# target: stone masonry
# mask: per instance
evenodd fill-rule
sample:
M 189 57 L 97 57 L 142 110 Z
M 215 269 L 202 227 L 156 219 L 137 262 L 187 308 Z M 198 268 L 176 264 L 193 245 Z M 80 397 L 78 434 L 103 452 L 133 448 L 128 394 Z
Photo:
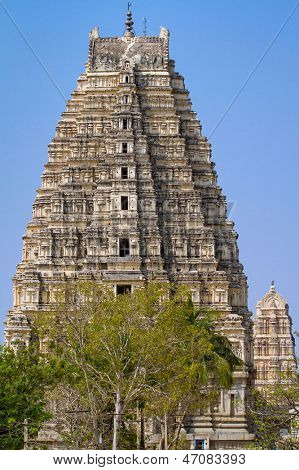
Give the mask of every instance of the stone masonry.
M 23 243 L 23 255 L 14 277 L 14 304 L 6 319 L 5 337 L 7 344 L 12 345 L 17 341 L 30 342 L 30 330 L 25 311 L 43 311 L 49 308 L 54 297 L 54 286 L 66 280 L 91 279 L 111 285 L 118 294 L 133 290 L 149 279 L 189 285 L 195 305 L 217 309 L 224 315 L 218 329 L 230 338 L 236 352 L 244 361 L 244 367 L 236 372 L 233 390 L 219 393 L 219 406 L 202 417 L 194 417 L 188 425 L 187 435 L 193 446 L 207 445 L 211 448 L 235 448 L 244 446 L 252 437 L 248 432 L 245 407 L 252 366 L 252 328 L 247 305 L 247 281 L 240 263 L 234 224 L 227 217 L 226 200 L 218 183 L 210 145 L 201 132 L 201 125 L 194 111 L 182 77 L 175 69 L 175 62 L 169 59 L 169 30 L 162 28 L 158 37 L 137 37 L 133 32 L 132 12 L 128 11 L 127 32 L 121 37 L 101 38 L 97 27 L 91 31 L 87 64 L 58 123 L 55 136 L 49 146 L 49 155 L 33 207 L 32 219 L 28 224 Z
M 289 309 L 286 300 L 277 292 L 273 282 L 267 294 L 258 302 L 254 322 L 254 362 L 256 370 L 256 375 L 255 386 L 258 388 L 264 388 L 265 386 L 279 382 L 283 383 L 287 383 L 294 378 L 296 371 L 295 342 L 292 333 L 292 320 L 289 314 Z

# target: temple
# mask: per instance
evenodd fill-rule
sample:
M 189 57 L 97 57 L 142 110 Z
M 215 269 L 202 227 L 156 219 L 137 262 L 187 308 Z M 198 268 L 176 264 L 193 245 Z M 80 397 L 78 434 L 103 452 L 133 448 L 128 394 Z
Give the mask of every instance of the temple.
M 190 419 L 185 432 L 192 448 L 243 448 L 252 438 L 248 426 L 245 408 L 253 365 L 252 342 L 252 325 L 247 305 L 247 280 L 240 262 L 234 223 L 228 219 L 226 199 L 218 183 L 209 143 L 201 131 L 201 125 L 194 111 L 183 78 L 175 69 L 175 62 L 169 58 L 169 31 L 162 27 L 159 36 L 135 36 L 132 15 L 129 8 L 124 36 L 101 38 L 97 27 L 91 31 L 86 69 L 78 79 L 77 85 L 57 126 L 55 135 L 49 146 L 49 155 L 33 207 L 33 214 L 23 240 L 23 255 L 14 277 L 14 304 L 6 319 L 5 338 L 8 345 L 30 342 L 30 326 L 26 315 L 27 311 L 44 311 L 50 308 L 56 285 L 67 280 L 91 279 L 108 284 L 119 294 L 132 291 L 148 280 L 156 280 L 189 286 L 195 305 L 215 309 L 222 313 L 218 330 L 228 336 L 236 353 L 245 363 L 234 374 L 234 387 L 229 391 L 220 391 L 218 406 Z M 292 348 L 288 342 L 284 348 Z
M 256 372 L 255 386 L 261 389 L 276 383 L 287 384 L 294 379 L 296 372 L 295 342 L 292 333 L 292 320 L 289 314 L 289 309 L 286 301 L 276 290 L 273 282 L 267 294 L 258 302 L 254 322 L 254 361 Z

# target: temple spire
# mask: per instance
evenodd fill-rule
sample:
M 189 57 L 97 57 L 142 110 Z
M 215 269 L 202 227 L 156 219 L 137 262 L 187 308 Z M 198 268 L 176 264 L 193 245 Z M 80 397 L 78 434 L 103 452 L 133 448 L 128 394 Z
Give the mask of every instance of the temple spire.
M 131 5 L 130 1 L 129 3 L 128 1 L 128 5 L 127 18 L 125 24 L 126 25 L 126 29 L 125 36 L 129 37 L 133 37 L 134 36 L 133 29 L 134 22 L 132 18 Z

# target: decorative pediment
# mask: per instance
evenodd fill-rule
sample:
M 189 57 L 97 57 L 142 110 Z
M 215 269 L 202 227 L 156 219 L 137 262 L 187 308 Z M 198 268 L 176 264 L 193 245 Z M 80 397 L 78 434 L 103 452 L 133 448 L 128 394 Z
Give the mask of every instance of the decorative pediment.
M 168 35 L 161 37 L 133 37 L 129 39 L 125 37 L 119 38 L 98 38 L 92 39 L 94 43 L 92 50 L 92 70 L 95 72 L 99 71 L 126 69 L 134 68 L 137 70 L 166 70 L 168 62 Z
M 259 301 L 257 305 L 257 309 L 285 309 L 287 304 L 287 301 L 280 294 L 276 292 L 274 285 L 272 284 L 270 289 L 268 293 Z

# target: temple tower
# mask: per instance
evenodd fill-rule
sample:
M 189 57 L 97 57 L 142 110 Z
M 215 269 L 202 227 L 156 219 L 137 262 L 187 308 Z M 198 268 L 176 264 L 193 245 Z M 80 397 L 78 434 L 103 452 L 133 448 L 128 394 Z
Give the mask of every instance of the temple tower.
M 289 314 L 289 308 L 285 299 L 277 292 L 273 282 L 269 291 L 257 304 L 254 322 L 254 362 L 256 370 L 256 374 L 255 387 L 261 388 L 279 381 L 286 384 L 294 375 L 296 371 L 295 342 L 292 333 L 292 320 Z
M 251 323 L 247 305 L 247 282 L 240 262 L 234 225 L 227 217 L 226 200 L 218 183 L 210 145 L 201 132 L 201 125 L 194 111 L 182 77 L 175 69 L 175 62 L 169 58 L 169 31 L 162 27 L 159 36 L 138 37 L 134 34 L 132 15 L 129 9 L 126 24 L 126 33 L 121 37 L 100 37 L 98 28 L 91 30 L 87 65 L 57 126 L 55 135 L 49 146 L 49 155 L 33 207 L 33 215 L 24 236 L 22 260 L 14 277 L 14 305 L 6 319 L 6 342 L 11 345 L 23 335 L 25 343 L 29 341 L 26 311 L 43 311 L 51 306 L 54 286 L 68 279 L 91 279 L 109 284 L 120 294 L 142 286 L 146 280 L 157 280 L 189 285 L 195 305 L 217 309 L 223 314 L 218 328 L 232 340 L 236 353 L 244 360 L 244 366 L 235 373 L 235 383 L 232 391 L 219 393 L 219 407 L 209 411 L 209 418 L 193 418 L 188 429 L 189 440 L 209 439 L 212 447 L 236 447 L 249 438 L 244 403 L 246 399 L 252 364 Z

